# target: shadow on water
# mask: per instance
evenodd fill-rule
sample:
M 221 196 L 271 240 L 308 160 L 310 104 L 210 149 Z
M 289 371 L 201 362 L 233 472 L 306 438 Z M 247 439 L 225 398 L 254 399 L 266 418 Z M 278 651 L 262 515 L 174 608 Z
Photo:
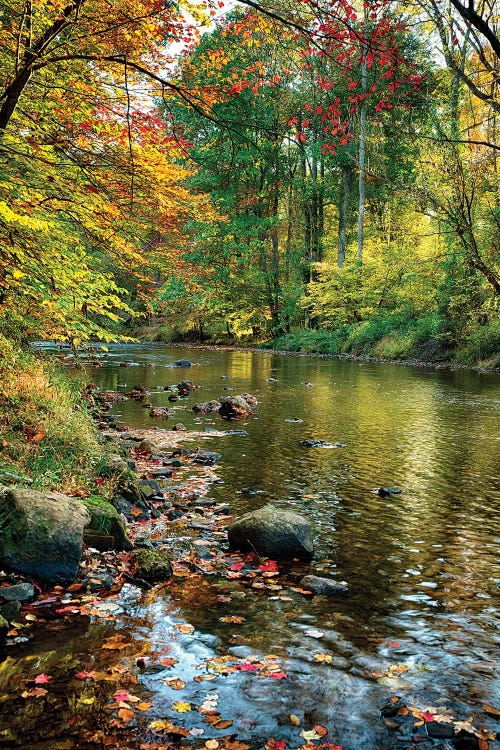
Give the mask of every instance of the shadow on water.
M 379 707 L 396 694 L 414 705 L 447 707 L 462 719 L 472 717 L 476 726 L 494 726 L 483 705 L 500 706 L 498 670 L 500 574 L 500 382 L 492 375 L 231 351 L 211 351 L 130 345 L 111 347 L 100 368 L 85 367 L 85 379 L 107 390 L 128 391 L 138 383 L 148 386 L 153 406 L 171 406 L 165 387 L 187 377 L 201 386 L 185 401 L 176 402 L 171 420 L 195 429 L 227 427 L 217 415 L 198 419 L 192 411 L 193 403 L 241 392 L 256 393 L 260 404 L 254 419 L 233 426 L 247 433 L 218 438 L 221 484 L 214 485 L 210 495 L 237 514 L 270 501 L 301 512 L 313 521 L 316 541 L 314 571 L 348 581 L 350 593 L 346 598 L 306 597 L 293 589 L 306 569 L 291 567 L 272 589 L 258 589 L 249 580 L 182 578 L 156 596 L 126 587 L 117 602 L 116 622 L 104 624 L 91 616 L 46 637 L 40 632 L 32 643 L 12 648 L 0 674 L 0 714 L 16 727 L 9 742 L 18 747 L 27 735 L 11 715 L 13 709 L 44 750 L 75 734 L 74 721 L 83 723 L 80 742 L 66 747 L 95 747 L 113 684 L 104 680 L 88 692 L 93 703 L 79 703 L 73 673 L 77 669 L 102 669 L 125 658 L 133 691 L 152 704 L 144 721 L 128 727 L 138 743 L 156 742 L 147 722 L 172 717 L 172 704 L 181 699 L 194 710 L 175 714 L 175 723 L 196 730 L 185 741 L 199 746 L 222 733 L 206 723 L 195 709 L 211 694 L 223 717 L 232 721 L 230 732 L 257 750 L 272 736 L 294 748 L 306 742 L 299 733 L 318 724 L 328 727 L 328 740 L 350 750 L 401 747 L 381 719 Z M 52 710 L 43 717 L 11 688 L 26 675 L 49 671 L 59 677 Z M 277 679 L 238 668 L 223 671 L 237 660 L 264 663 L 269 654 L 275 656 L 287 678 Z M 132 427 L 152 427 L 148 412 L 130 400 L 112 407 L 122 422 Z M 173 669 L 148 673 L 137 666 L 142 654 L 167 655 L 179 660 Z M 102 651 L 102 643 L 117 627 L 130 645 L 112 659 Z M 298 441 L 310 438 L 345 444 L 346 448 L 306 449 Z M 382 485 L 402 488 L 402 494 L 382 497 L 371 490 Z M 190 369 L 171 368 L 173 361 L 186 357 L 194 362 Z M 237 613 L 245 619 L 239 624 L 220 621 Z M 175 626 L 187 620 L 193 631 L 182 633 Z M 185 683 L 181 691 L 167 681 L 173 677 Z M 95 743 L 87 729 L 94 725 Z M 213 673 L 208 681 L 195 678 Z

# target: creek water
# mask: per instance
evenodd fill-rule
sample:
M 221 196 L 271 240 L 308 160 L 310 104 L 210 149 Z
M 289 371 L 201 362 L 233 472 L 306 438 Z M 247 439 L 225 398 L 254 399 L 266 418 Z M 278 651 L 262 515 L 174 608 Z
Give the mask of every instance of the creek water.
M 3 712 L 12 704 L 12 684 L 29 673 L 57 673 L 60 692 L 70 693 L 63 709 L 60 697 L 47 707 L 22 708 L 23 726 L 8 736 L 13 747 L 22 744 L 23 731 L 29 730 L 33 748 L 64 748 L 65 729 L 71 737 L 71 670 L 101 668 L 103 640 L 117 630 L 132 641 L 147 641 L 154 652 L 166 651 L 179 661 L 172 673 L 186 684 L 181 693 L 164 682 L 166 673 L 137 673 L 138 689 L 152 702 L 147 721 L 169 718 L 196 731 L 182 743 L 199 747 L 209 738 L 232 733 L 256 750 L 272 737 L 295 749 L 306 741 L 299 733 L 317 724 L 328 727 L 328 740 L 347 750 L 376 750 L 402 746 L 380 716 L 380 706 L 398 695 L 414 706 L 432 707 L 494 731 L 499 721 L 484 711 L 484 705 L 500 707 L 498 660 L 500 637 L 500 379 L 492 374 L 237 351 L 168 348 L 160 345 L 112 345 L 100 368 L 86 367 L 83 379 L 105 390 L 129 391 L 136 383 L 147 386 L 153 406 L 167 405 L 176 411 L 167 423 L 153 423 L 146 410 L 133 400 L 114 405 L 113 411 L 124 424 L 134 428 L 183 422 L 188 429 L 226 429 L 245 430 L 202 444 L 222 455 L 210 496 L 229 505 L 235 515 L 269 502 L 305 514 L 313 523 L 316 552 L 311 568 L 315 573 L 348 582 L 349 594 L 343 598 L 307 597 L 289 587 L 263 588 L 244 586 L 238 579 L 185 579 L 154 598 L 127 585 L 117 599 L 114 622 L 88 617 L 45 634 L 42 627 L 26 644 L 10 646 L 4 669 Z M 245 392 L 255 394 L 260 402 L 254 418 L 228 425 L 217 414 L 198 419 L 192 410 L 193 403 Z M 218 677 L 208 682 L 194 680 L 210 659 L 261 659 L 275 654 L 286 678 L 274 679 L 243 670 L 214 672 Z M 203 722 L 195 709 L 209 695 L 232 727 L 223 733 Z M 184 377 L 201 386 L 186 400 L 170 403 L 164 387 L 177 382 Z M 346 445 L 341 448 L 304 448 L 300 440 L 315 439 Z M 384 497 L 371 491 L 380 486 L 401 488 L 401 494 Z M 172 713 L 171 707 L 177 699 L 189 703 L 193 711 Z M 131 723 L 128 731 L 144 742 L 154 742 Z M 190 369 L 171 368 L 180 357 L 193 361 Z M 174 625 L 188 621 L 195 629 L 185 634 Z M 310 570 L 307 565 L 289 571 L 297 578 Z M 238 624 L 220 620 L 234 615 L 246 618 Z M 97 708 L 80 702 L 78 713 Z

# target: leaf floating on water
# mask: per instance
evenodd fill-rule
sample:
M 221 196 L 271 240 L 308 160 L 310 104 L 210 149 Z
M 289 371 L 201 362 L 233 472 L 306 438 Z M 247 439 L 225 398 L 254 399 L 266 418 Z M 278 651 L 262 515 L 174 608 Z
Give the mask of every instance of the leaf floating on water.
M 301 721 L 298 716 L 297 716 L 294 714 L 290 714 L 289 717 L 289 719 L 292 725 L 297 727 L 301 725 Z
M 386 672 L 384 676 L 391 678 L 399 677 L 400 676 L 408 671 L 408 666 L 404 664 L 399 664 L 395 665 L 391 665 Z
M 149 701 L 150 702 L 141 702 L 137 703 L 136 708 L 139 710 L 144 712 L 149 710 L 153 706 L 153 702 Z
M 227 623 L 231 623 L 240 624 L 246 621 L 246 618 L 241 616 L 237 616 L 233 615 L 234 616 L 227 616 L 221 617 L 220 616 L 219 621 Z
M 484 705 L 483 708 L 486 713 L 492 716 L 496 717 L 500 717 L 500 709 L 498 709 L 490 705 Z
M 280 680 L 285 678 L 287 677 L 287 673 L 283 671 L 279 671 L 281 672 L 274 672 L 270 674 L 269 673 L 269 677 L 276 680 Z
M 188 623 L 179 623 L 175 625 L 174 624 L 174 628 L 180 631 L 181 633 L 186 634 L 191 634 L 195 629 L 193 625 Z
M 206 741 L 204 746 L 209 750 L 217 750 L 218 747 L 219 749 L 219 743 L 217 740 L 213 739 L 212 740 L 208 740 Z
M 167 720 L 160 720 L 156 721 L 152 721 L 147 727 L 156 731 L 165 731 L 171 734 L 177 734 L 185 737 L 189 736 L 189 731 L 181 727 L 175 725 L 171 722 Z
M 186 684 L 185 682 L 177 678 L 167 678 L 169 679 L 164 679 L 163 682 L 170 687 L 175 690 L 183 690 Z
M 101 648 L 103 649 L 116 650 L 120 650 L 129 647 L 130 643 L 124 641 L 125 636 L 121 634 L 116 634 L 107 638 Z
M 160 665 L 165 667 L 167 668 L 172 666 L 178 663 L 178 660 L 174 658 L 169 658 L 165 657 L 160 659 L 159 662 Z
M 96 673 L 95 671 L 82 671 L 75 674 L 75 678 L 83 680 L 86 679 L 93 679 Z
M 273 738 L 272 738 L 270 739 L 269 739 L 265 746 L 265 750 L 285 750 L 286 746 L 286 741 L 278 741 Z
M 179 713 L 183 713 L 188 712 L 192 710 L 192 707 L 190 703 L 182 701 L 176 701 L 172 706 L 173 710 Z

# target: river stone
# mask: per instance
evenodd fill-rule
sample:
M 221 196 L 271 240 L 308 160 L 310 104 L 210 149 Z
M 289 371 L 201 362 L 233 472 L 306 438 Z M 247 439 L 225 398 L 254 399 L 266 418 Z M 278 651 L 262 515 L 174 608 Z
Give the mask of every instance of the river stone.
M 152 584 L 164 582 L 173 576 L 173 569 L 170 559 L 166 553 L 160 550 L 148 549 L 136 549 L 131 555 L 131 559 L 137 566 L 134 576 L 135 579 L 142 580 Z
M 24 602 L 32 599 L 35 595 L 35 590 L 33 585 L 27 581 L 22 583 L 0 588 L 0 598 L 2 598 L 6 601 L 15 601 Z
M 113 541 L 112 549 L 130 551 L 134 546 L 128 537 L 124 521 L 115 507 L 109 502 L 103 498 L 93 497 L 85 498 L 82 502 L 88 510 L 90 514 L 90 520 L 86 527 L 84 534 L 84 539 L 89 545 L 98 549 L 108 549 L 105 538 L 111 537 Z M 95 539 L 96 536 L 104 537 L 101 541 Z
M 280 509 L 271 504 L 245 514 L 235 519 L 228 529 L 228 536 L 229 544 L 232 549 L 255 551 L 258 555 L 268 557 L 272 559 L 311 559 L 314 550 L 311 532 L 311 524 L 306 518 L 292 511 Z
M 90 522 L 90 513 L 80 502 L 61 494 L 53 492 L 43 493 L 29 489 L 11 489 L 0 500 L 0 563 L 12 569 L 52 583 L 63 583 L 72 582 L 76 576 L 81 557 L 84 527 Z
M 237 395 L 239 396 L 228 397 L 221 399 L 221 405 L 218 411 L 221 416 L 226 419 L 230 419 L 247 418 L 253 416 L 253 409 L 248 402 L 242 395 Z
M 123 475 L 128 473 L 129 469 L 127 461 L 121 456 L 117 454 L 112 454 L 104 460 L 105 462 L 99 471 L 99 477 L 110 477 Z
M 300 582 L 300 586 L 305 589 L 309 590 L 318 595 L 334 595 L 346 593 L 348 589 L 346 582 L 338 582 L 334 580 L 313 575 L 305 575 Z
M 187 368 L 192 366 L 192 364 L 190 360 L 185 359 L 181 359 L 174 362 L 174 366 L 177 367 L 185 367 Z

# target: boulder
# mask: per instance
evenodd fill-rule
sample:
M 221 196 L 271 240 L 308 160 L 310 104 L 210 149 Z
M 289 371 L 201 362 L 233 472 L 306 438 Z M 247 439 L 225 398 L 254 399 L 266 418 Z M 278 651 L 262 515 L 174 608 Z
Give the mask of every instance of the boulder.
M 231 419 L 247 418 L 253 416 L 253 408 L 243 395 L 226 397 L 221 400 L 221 405 L 218 411 L 222 418 Z
M 99 471 L 99 476 L 105 478 L 127 474 L 129 470 L 127 460 L 116 454 L 110 454 L 105 460 Z
M 102 540 L 102 545 L 94 538 L 99 535 L 113 539 L 113 549 L 130 551 L 133 547 L 132 543 L 128 537 L 124 522 L 117 510 L 112 504 L 103 498 L 92 496 L 81 501 L 90 513 L 90 519 L 86 526 L 84 537 L 86 543 L 99 549 L 108 548 L 109 540 Z
M 230 548 L 245 551 L 255 551 L 258 555 L 268 557 L 275 560 L 296 558 L 303 559 L 311 559 L 314 550 L 311 532 L 311 524 L 306 518 L 292 511 L 280 509 L 271 504 L 243 515 L 236 519 L 228 528 L 228 537 Z
M 300 586 L 305 589 L 309 590 L 318 595 L 335 595 L 347 593 L 348 589 L 346 582 L 339 582 L 332 579 L 317 576 L 311 574 L 303 577 L 300 582 Z
M 131 560 L 137 565 L 134 575 L 135 580 L 143 581 L 154 584 L 164 582 L 173 576 L 173 569 L 170 559 L 166 553 L 160 550 L 148 549 L 135 549 L 131 556 Z
M 185 359 L 181 359 L 174 362 L 174 366 L 177 367 L 183 367 L 188 368 L 192 366 L 192 364 L 190 360 Z
M 12 569 L 52 583 L 65 583 L 73 581 L 76 576 L 81 557 L 84 529 L 90 521 L 90 513 L 80 502 L 61 494 L 52 492 L 43 493 L 30 489 L 9 489 L 0 500 L 0 563 Z
M 11 601 L 26 602 L 35 597 L 35 590 L 33 585 L 27 581 L 22 583 L 16 584 L 0 588 L 0 598 L 2 598 L 6 601 Z
M 207 414 L 213 412 L 218 412 L 222 405 L 220 401 L 212 400 L 208 402 L 199 403 L 195 404 L 192 408 L 193 412 L 200 414 Z

